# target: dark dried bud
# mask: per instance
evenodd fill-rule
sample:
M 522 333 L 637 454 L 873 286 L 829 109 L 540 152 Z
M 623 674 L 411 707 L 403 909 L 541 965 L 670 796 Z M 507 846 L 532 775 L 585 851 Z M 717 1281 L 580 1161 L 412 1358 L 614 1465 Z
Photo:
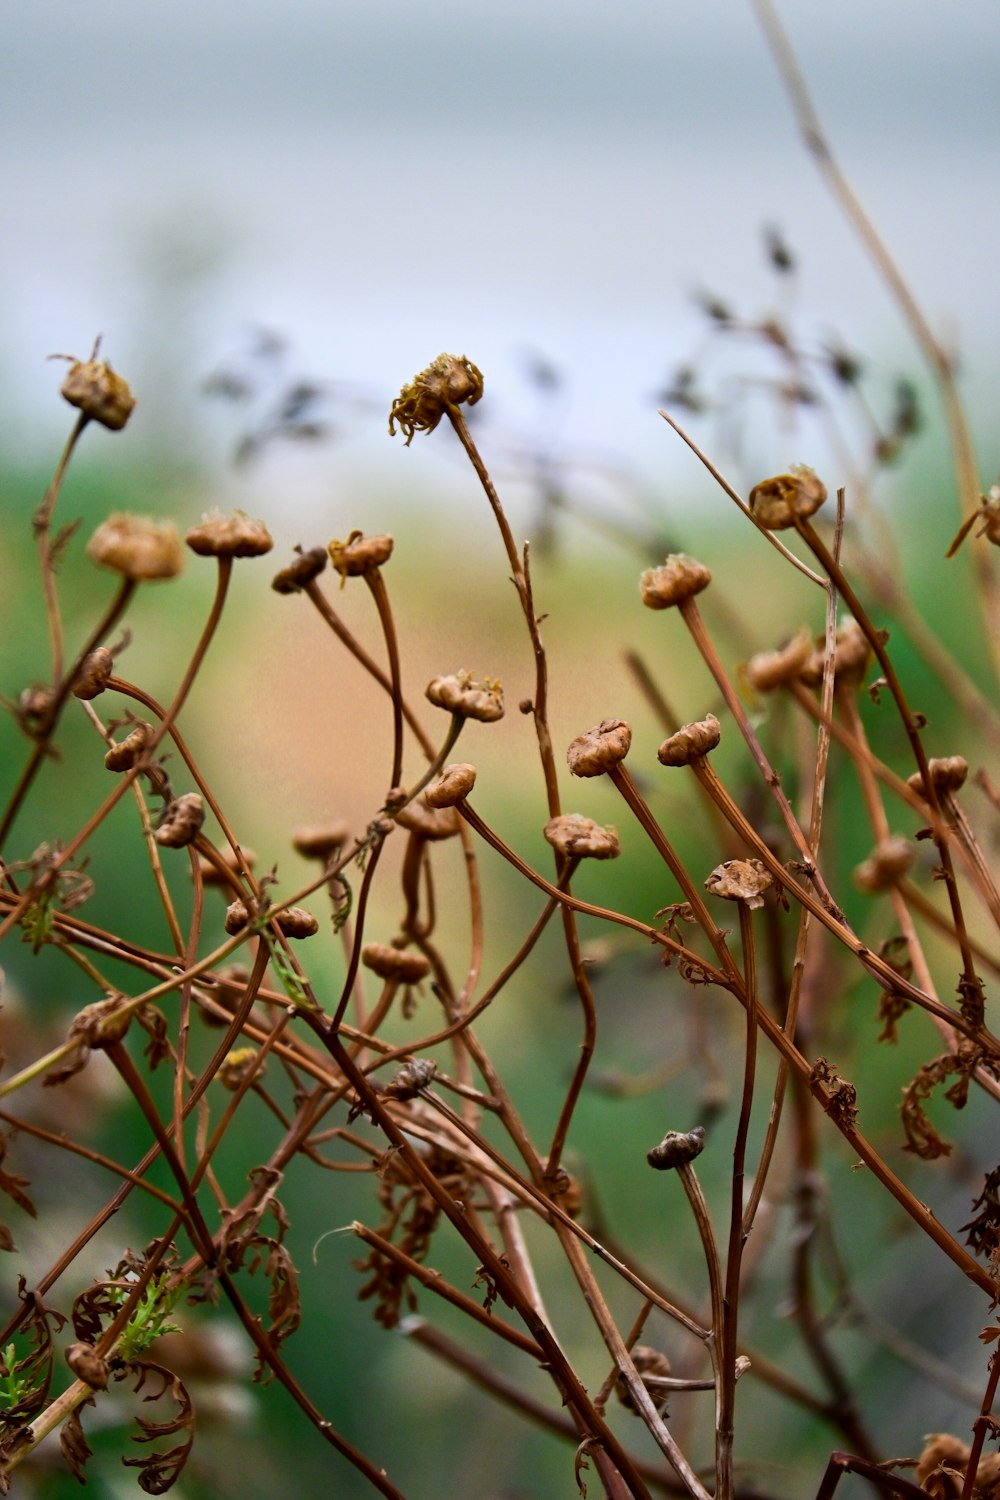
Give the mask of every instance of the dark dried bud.
M 401 1101 L 407 1101 L 417 1096 L 421 1090 L 429 1085 L 437 1073 L 437 1065 L 433 1060 L 418 1058 L 409 1061 L 401 1067 L 382 1091 L 384 1096 Z
M 951 793 L 959 790 L 967 778 L 968 772 L 968 762 L 960 755 L 929 759 L 928 768 L 931 780 L 936 790 L 940 792 Z M 907 785 L 921 796 L 925 796 L 923 775 L 918 771 L 908 778 Z
M 393 945 L 374 942 L 364 945 L 361 955 L 362 964 L 382 979 L 404 985 L 416 984 L 425 978 L 430 971 L 430 963 L 422 953 L 397 948 Z
M 80 1042 L 92 1051 L 104 1050 L 119 1043 L 125 1036 L 131 1023 L 132 1009 L 123 1008 L 123 996 L 113 996 L 108 999 L 87 1005 L 76 1014 L 69 1028 L 68 1040 Z
M 455 763 L 445 767 L 439 780 L 427 789 L 424 794 L 427 806 L 433 809 L 452 807 L 467 797 L 474 787 L 477 773 L 475 767 L 468 763 Z
M 235 935 L 243 931 L 249 923 L 250 915 L 247 905 L 244 901 L 237 899 L 228 906 L 224 922 L 225 931 L 231 935 Z
M 744 670 L 747 679 L 758 692 L 769 692 L 781 685 L 798 677 L 813 651 L 813 642 L 806 626 L 802 628 L 785 646 L 773 651 L 757 653 L 747 662 Z
M 328 550 L 333 565 L 343 581 L 348 577 L 362 576 L 378 568 L 388 561 L 394 548 L 393 536 L 385 534 L 366 538 L 361 530 L 353 530 L 345 542 L 335 539 L 330 542 Z
M 863 891 L 872 894 L 892 888 L 902 880 L 914 862 L 915 851 L 911 843 L 903 836 L 893 835 L 880 842 L 873 853 L 854 869 L 853 876 L 856 885 Z
M 171 523 L 161 523 L 150 518 L 119 512 L 108 517 L 95 531 L 86 548 L 88 557 L 97 564 L 115 571 L 134 582 L 164 579 L 178 575 L 184 567 L 184 556 L 176 529 Z
M 290 594 L 300 591 L 315 579 L 326 568 L 328 557 L 327 549 L 320 547 L 315 547 L 301 553 L 287 566 L 278 572 L 272 581 L 272 589 L 280 594 Z
M 763 894 L 773 883 L 773 876 L 758 859 L 733 859 L 717 866 L 705 881 L 705 890 L 723 899 L 745 902 L 749 909 L 757 909 L 763 905 Z
M 588 778 L 603 774 L 624 759 L 630 747 L 632 734 L 630 726 L 620 719 L 607 719 L 573 740 L 567 750 L 567 764 L 572 775 Z
M 686 725 L 662 742 L 657 752 L 658 759 L 662 765 L 673 767 L 685 766 L 703 757 L 718 746 L 721 738 L 721 726 L 715 715 L 710 714 L 703 720 Z
M 389 435 L 394 435 L 397 422 L 409 445 L 416 431 L 433 431 L 448 408 L 463 404 L 474 405 L 483 395 L 483 378 L 478 368 L 465 357 L 442 354 L 402 389 L 391 410 L 389 420 Z
M 107 647 L 98 647 L 87 654 L 80 666 L 72 687 L 73 695 L 79 699 L 90 700 L 97 697 L 105 690 L 113 672 L 114 660 L 112 652 Z
M 179 848 L 190 844 L 203 825 L 205 814 L 201 796 L 197 793 L 186 793 L 170 802 L 164 810 L 154 836 L 157 843 L 164 847 Z
M 242 1087 L 249 1074 L 258 1078 L 264 1075 L 265 1067 L 258 1064 L 258 1051 L 252 1045 L 230 1051 L 220 1065 L 217 1076 L 225 1088 L 235 1093 Z
M 563 814 L 549 820 L 543 828 L 544 837 L 556 851 L 566 857 L 577 858 L 591 858 L 602 860 L 617 858 L 621 852 L 617 832 L 613 827 L 600 825 L 591 819 L 579 814 Z
M 125 426 L 135 405 L 135 400 L 126 381 L 112 369 L 108 363 L 96 359 L 99 340 L 89 361 L 79 361 L 70 356 L 52 356 L 71 359 L 71 367 L 61 387 L 61 394 L 68 403 L 110 430 L 120 430 Z
M 805 466 L 798 466 L 791 471 L 765 480 L 754 486 L 749 495 L 749 508 L 760 525 L 765 529 L 774 531 L 794 527 L 796 519 L 804 520 L 816 512 L 827 498 L 826 489 L 813 470 Z
M 196 555 L 237 558 L 264 555 L 272 549 L 273 541 L 263 521 L 250 519 L 244 512 L 237 510 L 226 516 L 217 510 L 203 516 L 202 521 L 187 532 L 186 543 Z
M 426 696 L 431 703 L 461 717 L 486 722 L 496 722 L 504 716 L 503 692 L 499 681 L 486 678 L 482 684 L 474 681 L 468 672 L 461 671 L 456 674 L 432 679 L 426 690 Z
M 327 824 L 300 827 L 293 832 L 293 846 L 297 852 L 307 858 L 320 860 L 325 863 L 337 854 L 349 837 L 349 829 L 342 820 L 334 820 Z
M 140 761 L 153 734 L 153 725 L 140 720 L 123 740 L 111 746 L 104 758 L 104 764 L 107 769 L 116 772 L 124 772 L 130 770 Z
M 107 1360 L 97 1354 L 93 1345 L 84 1341 L 78 1341 L 69 1345 L 64 1352 L 66 1363 L 77 1378 L 95 1390 L 106 1390 L 109 1382 L 110 1370 Z
M 711 581 L 711 572 L 706 566 L 685 554 L 670 554 L 663 565 L 646 570 L 641 574 L 639 584 L 643 604 L 652 609 L 665 609 L 679 604 L 705 589 Z
M 422 793 L 397 811 L 394 816 L 395 822 L 409 832 L 429 840 L 439 840 L 451 837 L 459 833 L 461 819 L 453 806 L 433 810 L 427 803 Z
M 668 1131 L 661 1142 L 647 1153 L 647 1163 L 656 1170 L 669 1170 L 690 1163 L 703 1151 L 705 1142 L 705 1127 L 697 1126 L 689 1132 Z
M 301 940 L 315 935 L 319 929 L 318 918 L 303 908 L 292 906 L 277 912 L 274 919 L 281 933 L 289 939 Z

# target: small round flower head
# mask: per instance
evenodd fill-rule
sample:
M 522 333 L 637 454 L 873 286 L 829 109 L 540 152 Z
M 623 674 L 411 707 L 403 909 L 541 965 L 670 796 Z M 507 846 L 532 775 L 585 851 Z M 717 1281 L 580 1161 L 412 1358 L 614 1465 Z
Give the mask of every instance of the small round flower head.
M 468 672 L 462 671 L 456 674 L 432 679 L 426 690 L 426 696 L 431 703 L 462 717 L 487 722 L 495 722 L 504 716 L 503 692 L 499 681 L 486 678 L 481 684 L 474 681 Z
M 383 565 L 391 557 L 394 546 L 394 538 L 387 533 L 366 538 L 360 530 L 353 530 L 345 541 L 334 539 L 329 543 L 328 552 L 333 565 L 343 581 L 348 577 L 362 576 Z
M 697 1125 L 689 1132 L 668 1131 L 661 1142 L 647 1153 L 647 1160 L 650 1166 L 657 1170 L 670 1170 L 689 1163 L 697 1157 L 705 1147 L 705 1128 Z
M 137 723 L 124 739 L 111 746 L 104 758 L 105 769 L 117 772 L 124 772 L 132 769 L 142 756 L 153 733 L 153 726 L 144 720 Z
M 272 580 L 272 589 L 280 594 L 289 594 L 299 592 L 314 580 L 327 567 L 328 551 L 320 546 L 303 551 L 299 550 L 297 557 L 286 567 L 278 572 Z
M 432 1059 L 414 1058 L 403 1064 L 382 1091 L 384 1096 L 401 1101 L 413 1099 L 431 1083 L 437 1072 L 437 1065 Z
M 405 985 L 415 984 L 425 978 L 430 971 L 430 963 L 421 953 L 397 948 L 388 944 L 373 942 L 362 947 L 361 961 L 364 966 L 382 979 Z
M 119 995 L 84 1006 L 77 1014 L 69 1026 L 68 1040 L 82 1042 L 90 1050 L 105 1050 L 121 1041 L 129 1030 L 133 1012 L 123 1006 L 123 997 Z
M 231 935 L 235 935 L 243 931 L 248 925 L 250 918 L 249 910 L 245 902 L 240 899 L 235 899 L 227 908 L 224 923 L 225 931 Z
M 70 356 L 52 356 L 71 359 L 71 367 L 61 387 L 61 394 L 68 403 L 110 430 L 120 430 L 125 426 L 135 405 L 135 400 L 126 381 L 112 369 L 108 363 L 97 359 L 100 340 L 98 340 L 88 361 L 79 361 Z
M 721 726 L 715 715 L 709 714 L 704 720 L 685 725 L 662 743 L 657 752 L 658 759 L 662 765 L 673 767 L 686 766 L 701 758 L 717 747 L 721 738 Z
M 463 404 L 474 405 L 483 395 L 483 377 L 475 365 L 464 356 L 441 354 L 408 384 L 403 387 L 390 412 L 389 431 L 393 436 L 397 422 L 409 445 L 415 432 L 434 430 L 448 408 Z
M 834 658 L 834 671 L 835 681 L 842 686 L 852 685 L 859 688 L 864 679 L 871 659 L 871 646 L 857 621 L 849 618 L 837 631 Z M 800 680 L 808 686 L 819 686 L 822 681 L 825 658 L 825 642 L 820 636 L 816 648 L 806 660 L 799 674 Z
M 777 650 L 758 653 L 751 657 L 744 669 L 746 677 L 753 688 L 762 693 L 771 691 L 784 683 L 797 678 L 813 652 L 813 642 L 807 628 L 803 626 L 792 640 Z
M 733 859 L 717 866 L 705 881 L 705 888 L 709 893 L 728 900 L 744 902 L 749 909 L 756 909 L 764 905 L 764 893 L 773 883 L 773 876 L 758 859 Z
M 249 847 L 241 846 L 242 863 L 238 862 L 235 851 L 227 844 L 217 851 L 217 862 L 203 856 L 199 857 L 198 872 L 204 885 L 222 886 L 230 884 L 221 873 L 218 867 L 220 861 L 236 878 L 244 868 L 251 870 L 257 862 L 257 854 Z
M 475 767 L 468 763 L 455 763 L 446 767 L 439 780 L 426 789 L 424 796 L 426 805 L 433 809 L 452 807 L 467 797 L 474 787 L 477 773 Z
M 581 777 L 593 777 L 603 774 L 624 759 L 630 747 L 632 732 L 630 726 L 620 719 L 607 719 L 573 740 L 567 749 L 567 762 L 571 774 Z
M 591 858 L 602 860 L 617 858 L 621 852 L 617 832 L 613 827 L 600 825 L 582 814 L 561 814 L 549 820 L 542 830 L 547 841 L 559 853 L 570 858 Z
M 315 935 L 319 929 L 318 919 L 311 913 L 302 907 L 290 906 L 275 914 L 275 922 L 282 934 L 289 939 L 301 940 Z
M 445 839 L 458 834 L 461 820 L 453 805 L 435 810 L 426 803 L 426 796 L 422 793 L 397 811 L 394 816 L 399 826 L 420 837 L 432 841 Z
M 349 836 L 349 830 L 346 823 L 341 820 L 332 820 L 325 824 L 300 827 L 294 830 L 292 842 L 297 852 L 306 858 L 320 860 L 324 863 L 337 854 Z
M 646 570 L 641 574 L 639 584 L 643 604 L 652 609 L 664 609 L 680 604 L 705 589 L 711 581 L 711 572 L 706 566 L 685 554 L 669 554 L 663 565 Z
M 219 1068 L 217 1076 L 225 1088 L 232 1092 L 237 1092 L 243 1085 L 249 1074 L 257 1078 L 261 1077 L 265 1071 L 264 1065 L 258 1065 L 258 1053 L 256 1048 L 250 1046 L 236 1049 L 228 1053 Z
M 951 793 L 959 790 L 967 778 L 968 772 L 968 762 L 964 757 L 957 755 L 948 757 L 934 757 L 929 759 L 928 768 L 931 780 L 936 790 L 940 792 Z M 923 775 L 918 771 L 910 776 L 907 781 L 909 787 L 922 796 L 925 796 Z
M 765 480 L 754 486 L 749 495 L 749 507 L 758 523 L 767 530 L 780 530 L 794 527 L 796 519 L 804 520 L 816 512 L 827 497 L 826 489 L 813 470 L 805 466 L 797 466 L 791 471 Z
M 872 894 L 889 889 L 902 880 L 914 862 L 915 852 L 910 842 L 902 835 L 892 835 L 880 842 L 871 855 L 855 868 L 853 876 L 856 885 L 863 891 Z
M 203 825 L 205 815 L 201 795 L 191 792 L 176 798 L 168 804 L 154 833 L 154 840 L 163 847 L 178 848 L 189 845 Z
M 150 518 L 119 512 L 111 515 L 96 529 L 85 550 L 93 562 L 122 574 L 126 578 L 136 582 L 174 577 L 183 570 L 184 556 L 179 537 L 173 524 L 158 522 Z
M 228 515 L 215 511 L 206 514 L 199 523 L 190 529 L 186 536 L 186 543 L 197 555 L 207 556 L 239 558 L 263 555 L 272 549 L 273 541 L 263 521 L 252 519 L 239 509 Z
M 671 1362 L 666 1354 L 648 1345 L 636 1344 L 630 1349 L 630 1356 L 636 1371 L 645 1384 L 646 1376 L 665 1377 L 671 1374 Z M 617 1398 L 627 1410 L 638 1412 L 634 1397 L 623 1375 L 619 1373 L 615 1386 Z M 654 1401 L 663 1401 L 663 1391 L 654 1386 L 650 1388 Z
M 77 699 L 90 700 L 104 692 L 113 673 L 114 661 L 112 652 L 108 648 L 101 646 L 88 653 L 82 662 L 73 683 L 72 692 Z

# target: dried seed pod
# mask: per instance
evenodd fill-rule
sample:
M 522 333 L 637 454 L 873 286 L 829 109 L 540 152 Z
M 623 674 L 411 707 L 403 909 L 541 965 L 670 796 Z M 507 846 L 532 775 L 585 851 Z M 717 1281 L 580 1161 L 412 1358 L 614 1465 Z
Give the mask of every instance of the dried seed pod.
M 481 684 L 473 680 L 470 674 L 463 670 L 456 674 L 435 678 L 427 685 L 426 696 L 431 703 L 461 717 L 486 722 L 495 722 L 502 718 L 504 713 L 503 692 L 499 681 L 486 678 Z
M 104 756 L 104 765 L 109 771 L 124 772 L 130 770 L 140 761 L 153 734 L 153 726 L 147 722 L 140 720 L 123 740 L 112 745 Z
M 591 858 L 602 860 L 617 858 L 621 852 L 616 828 L 609 826 L 603 826 L 580 814 L 563 814 L 549 820 L 543 828 L 544 836 L 551 846 L 564 856 L 575 858 Z
M 113 672 L 114 660 L 112 652 L 108 648 L 101 646 L 88 653 L 81 663 L 73 684 L 72 691 L 74 696 L 82 700 L 92 700 L 104 692 Z
M 454 807 L 432 808 L 426 803 L 426 796 L 422 793 L 397 811 L 394 815 L 394 821 L 409 832 L 429 840 L 442 840 L 456 835 L 459 831 L 461 820 Z
M 110 1368 L 107 1360 L 97 1354 L 93 1344 L 83 1341 L 78 1341 L 69 1345 L 63 1353 L 67 1364 L 77 1379 L 96 1390 L 107 1390 L 110 1375 Z
M 17 718 L 22 729 L 29 735 L 37 734 L 46 730 L 49 726 L 49 717 L 54 698 L 51 688 L 42 683 L 34 682 L 19 693 L 17 704 Z
M 811 468 L 801 464 L 790 471 L 765 480 L 754 486 L 749 495 L 749 508 L 760 525 L 768 530 L 780 530 L 794 527 L 796 519 L 804 520 L 816 512 L 828 497 L 825 487 Z
M 571 774 L 581 777 L 593 777 L 603 774 L 624 759 L 630 747 L 632 734 L 630 726 L 620 719 L 606 719 L 573 740 L 567 749 L 567 762 Z
M 711 581 L 711 572 L 707 567 L 686 554 L 669 554 L 663 565 L 645 570 L 640 577 L 639 584 L 643 604 L 652 609 L 665 609 L 679 604 L 705 589 Z
M 415 1098 L 421 1090 L 429 1085 L 437 1073 L 437 1065 L 433 1060 L 418 1058 L 409 1061 L 401 1067 L 382 1091 L 383 1095 L 401 1101 L 405 1101 Z
M 746 678 L 758 692 L 768 692 L 798 677 L 813 651 L 813 642 L 807 627 L 803 626 L 792 640 L 777 650 L 754 654 L 746 664 L 744 670 Z
M 231 935 L 235 935 L 246 929 L 250 919 L 249 909 L 244 901 L 237 899 L 228 906 L 224 921 L 225 931 Z
M 215 976 L 215 986 L 211 989 L 206 989 L 206 993 L 223 1009 L 232 1014 L 243 999 L 250 976 L 250 970 L 246 965 L 233 963 L 218 970 Z M 201 1015 L 205 1025 L 214 1028 L 221 1028 L 228 1024 L 228 1020 L 208 1010 L 202 1010 Z
M 52 356 L 71 360 L 71 367 L 61 387 L 61 394 L 68 403 L 110 430 L 120 430 L 125 426 L 135 406 L 135 399 L 126 381 L 112 369 L 108 363 L 97 359 L 99 339 L 88 361 L 80 361 L 70 356 Z
M 404 434 L 407 447 L 416 431 L 433 431 L 449 407 L 477 404 L 483 393 L 483 378 L 477 367 L 463 355 L 459 357 L 443 353 L 402 389 L 391 410 L 389 418 L 389 434 L 394 435 L 396 422 Z
M 304 826 L 294 830 L 292 840 L 295 850 L 306 858 L 319 860 L 325 863 L 337 854 L 349 837 L 349 829 L 343 820 L 331 820 L 328 824 Z
M 218 868 L 220 862 L 227 870 L 231 871 L 234 878 L 238 878 L 243 869 L 252 870 L 257 862 L 257 855 L 250 847 L 240 846 L 241 861 L 237 860 L 236 852 L 227 844 L 216 850 L 216 862 L 205 856 L 200 856 L 198 862 L 198 873 L 204 885 L 222 886 L 231 884 Z
M 202 827 L 205 815 L 201 796 L 197 793 L 186 793 L 170 802 L 164 810 L 153 838 L 163 847 L 180 848 L 189 844 Z
M 315 935 L 319 929 L 318 918 L 303 908 L 292 906 L 279 911 L 274 919 L 281 933 L 290 939 L 301 940 Z
M 272 589 L 280 594 L 289 594 L 298 592 L 314 580 L 326 568 L 328 557 L 327 550 L 322 547 L 315 547 L 299 553 L 292 563 L 279 571 L 272 580 Z
M 872 894 L 892 888 L 902 880 L 914 862 L 916 852 L 908 839 L 898 834 L 881 841 L 871 855 L 855 868 L 853 875 L 855 884 L 863 891 Z
M 249 1073 L 258 1078 L 262 1077 L 265 1071 L 265 1065 L 258 1065 L 258 1050 L 251 1046 L 231 1050 L 220 1065 L 217 1076 L 225 1088 L 234 1093 L 242 1087 Z
M 660 1143 L 647 1153 L 647 1163 L 656 1170 L 669 1170 L 690 1163 L 703 1151 L 705 1142 L 705 1128 L 697 1125 L 689 1132 L 668 1131 Z
M 864 680 L 872 655 L 870 643 L 855 619 L 848 619 L 837 631 L 834 658 L 834 676 L 837 683 L 842 686 L 852 685 L 858 688 Z M 805 662 L 799 674 L 800 680 L 808 686 L 817 686 L 822 682 L 825 658 L 825 640 L 818 636 L 815 649 Z
M 410 950 L 403 950 L 389 944 L 372 942 L 363 946 L 361 956 L 362 964 L 382 979 L 405 985 L 415 984 L 424 979 L 430 971 L 430 963 L 423 954 Z
M 243 511 L 237 510 L 228 515 L 215 510 L 204 515 L 200 523 L 188 530 L 185 542 L 196 555 L 238 558 L 264 555 L 272 549 L 273 541 L 263 521 L 250 519 Z
M 629 1352 L 637 1373 L 644 1382 L 646 1376 L 670 1376 L 672 1368 L 671 1362 L 665 1353 L 647 1345 L 637 1344 Z M 616 1382 L 616 1395 L 623 1406 L 630 1411 L 638 1412 L 631 1392 L 622 1374 L 618 1375 Z M 653 1387 L 650 1391 L 655 1403 L 662 1403 L 665 1398 L 663 1392 Z
M 433 809 L 452 807 L 466 798 L 475 785 L 477 773 L 475 767 L 468 763 L 455 763 L 445 767 L 439 780 L 426 789 L 424 795 L 427 806 Z
M 329 543 L 328 552 L 333 565 L 343 581 L 348 577 L 363 576 L 387 562 L 394 548 L 394 538 L 387 534 L 365 537 L 361 530 L 353 530 L 345 542 L 335 538 Z
M 184 567 L 184 556 L 175 525 L 123 512 L 117 512 L 108 517 L 95 531 L 86 548 L 88 557 L 97 564 L 115 571 L 134 582 L 165 579 L 178 575 Z
M 940 792 L 950 793 L 959 790 L 966 780 L 968 773 L 968 763 L 964 757 L 958 755 L 947 757 L 933 757 L 929 759 L 928 768 L 933 785 Z M 919 771 L 907 778 L 907 785 L 920 795 L 924 796 L 924 784 L 923 777 Z
M 685 766 L 702 757 L 717 747 L 721 738 L 721 726 L 715 715 L 710 714 L 703 720 L 686 725 L 662 742 L 657 752 L 658 759 L 662 765 L 673 767 Z
M 68 1030 L 68 1040 L 79 1042 L 92 1051 L 104 1050 L 119 1043 L 125 1036 L 131 1023 L 132 1011 L 123 1007 L 123 996 L 116 995 L 83 1007 L 74 1018 Z
M 735 859 L 721 864 L 714 869 L 704 883 L 706 891 L 723 899 L 745 902 L 749 909 L 757 909 L 764 904 L 763 894 L 773 883 L 773 876 L 758 859 Z

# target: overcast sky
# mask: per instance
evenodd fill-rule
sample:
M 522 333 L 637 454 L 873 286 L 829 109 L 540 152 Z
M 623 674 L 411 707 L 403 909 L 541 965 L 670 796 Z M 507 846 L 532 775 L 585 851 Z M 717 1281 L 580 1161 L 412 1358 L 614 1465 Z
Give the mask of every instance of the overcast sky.
M 520 350 L 538 348 L 573 374 L 566 434 L 654 460 L 664 439 L 654 413 L 656 389 L 698 338 L 690 291 L 704 285 L 757 312 L 772 293 L 760 247 L 761 225 L 779 224 L 803 259 L 802 320 L 892 357 L 907 348 L 900 323 L 803 154 L 748 0 L 508 0 L 501 6 L 446 0 L 287 0 L 281 7 L 249 0 L 32 0 L 7 21 L 0 70 L 6 153 L 0 292 L 4 388 L 37 406 L 54 380 L 42 357 L 56 349 L 85 354 L 94 331 L 104 331 L 107 353 L 147 382 L 195 380 L 255 323 L 281 330 L 309 374 L 357 381 L 380 400 L 444 347 L 471 355 L 513 411 Z M 935 323 L 974 365 L 996 354 L 1000 24 L 994 0 L 945 6 L 925 0 L 785 0 L 780 6 L 837 152 Z M 178 370 L 178 340 L 191 356 L 188 370 Z

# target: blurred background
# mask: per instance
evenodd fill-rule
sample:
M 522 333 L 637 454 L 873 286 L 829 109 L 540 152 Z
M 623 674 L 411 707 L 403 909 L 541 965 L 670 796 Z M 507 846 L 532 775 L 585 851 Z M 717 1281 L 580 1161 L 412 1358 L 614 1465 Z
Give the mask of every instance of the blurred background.
M 430 676 L 462 667 L 503 676 L 509 704 L 532 692 L 532 667 L 490 516 L 448 433 L 391 442 L 385 419 L 398 388 L 442 349 L 469 355 L 485 373 L 487 395 L 473 415 L 518 535 L 532 536 L 551 664 L 556 745 L 609 713 L 625 713 L 648 748 L 660 735 L 621 662 L 627 644 L 657 666 L 682 717 L 719 706 L 695 653 L 636 603 L 636 572 L 674 545 L 707 556 L 717 576 L 705 610 L 729 663 L 822 616 L 815 592 L 788 576 L 655 412 L 666 403 L 740 487 L 803 459 L 856 500 L 871 480 L 882 508 L 902 519 L 900 564 L 927 619 L 985 688 L 964 553 L 942 587 L 940 558 L 959 523 L 933 394 L 901 318 L 807 160 L 760 30 L 746 0 L 474 4 L 289 0 L 289 4 L 36 0 L 7 23 L 0 67 L 6 146 L 0 251 L 0 388 L 6 435 L 0 489 L 12 538 L 0 558 L 5 696 L 48 668 L 29 522 L 70 422 L 48 354 L 88 355 L 96 335 L 140 399 L 122 436 L 89 430 L 66 485 L 64 518 L 85 523 L 60 577 L 71 640 L 92 623 L 96 584 L 81 541 L 111 508 L 170 513 L 185 527 L 212 503 L 265 517 L 280 558 L 358 527 L 397 534 L 390 583 L 413 697 Z M 958 357 L 987 484 L 1000 465 L 995 419 L 1000 203 L 996 190 L 1000 29 L 991 0 L 942 9 L 920 0 L 844 1 L 835 8 L 788 0 L 780 8 L 836 153 L 946 347 Z M 388 710 L 300 601 L 271 594 L 269 560 L 237 569 L 231 612 L 184 720 L 235 824 L 285 882 L 308 878 L 289 846 L 289 828 L 336 813 L 362 827 L 384 794 Z M 445 1476 L 462 1500 L 536 1500 L 570 1491 L 566 1450 L 532 1433 L 425 1353 L 374 1328 L 348 1236 L 318 1237 L 374 1210 L 368 1189 L 291 1173 L 286 1187 L 308 1318 L 289 1355 L 308 1390 L 414 1500 L 432 1500 Z M 849 1160 L 833 1147 L 824 1167 L 853 1206 L 843 1222 L 854 1306 L 832 1268 L 822 1290 L 836 1311 L 838 1346 L 884 1453 L 909 1452 L 924 1431 L 963 1422 L 981 1374 L 974 1301 L 859 1193 Z M 698 1118 L 706 1078 L 686 1064 L 710 1036 L 726 1069 L 732 1017 L 711 999 L 693 1008 L 647 952 L 598 942 L 594 952 L 607 1072 L 639 1077 L 655 1055 L 681 1059 L 670 1081 L 624 1100 L 594 1091 L 581 1104 L 571 1144 L 593 1173 L 592 1212 L 700 1298 L 699 1250 L 650 1210 L 643 1155 L 672 1118 Z M 369 1493 L 294 1416 L 280 1391 L 248 1395 L 246 1363 L 214 1319 L 212 1353 L 230 1361 L 178 1495 L 250 1497 Z M 552 1129 L 547 1106 L 580 1037 L 553 942 L 482 1027 L 533 1129 Z M 527 857 L 543 862 L 544 803 L 529 723 L 513 713 L 462 747 L 482 770 L 476 804 Z M 176 586 L 142 591 L 131 614 L 130 675 L 164 699 L 208 605 L 211 567 L 193 562 Z M 741 1394 L 746 1488 L 785 1496 L 812 1493 L 837 1433 L 802 1412 L 774 1428 L 751 1388 Z M 76 829 L 105 783 L 90 733 L 67 725 L 66 754 L 16 828 L 16 856 Z M 56 962 L 21 947 L 6 955 L 8 1015 L 22 1016 L 26 1056 L 57 1040 L 81 998 Z M 94 921 L 122 922 L 151 944 L 163 936 L 138 899 L 142 854 L 127 818 L 93 843 Z M 19 1143 L 19 1164 L 44 1172 L 59 1214 L 16 1235 L 32 1266 L 46 1265 L 107 1189 L 103 1177 L 32 1163 Z M 581 892 L 649 917 L 674 896 L 636 833 L 622 830 L 627 858 Z M 488 965 L 497 970 L 537 912 L 532 892 L 487 858 Z M 814 1377 L 784 1316 L 785 1264 L 761 1262 L 756 1340 L 807 1384 Z M 900 1356 L 874 1338 L 861 1303 L 921 1332 L 941 1360 L 897 1399 Z M 918 1032 L 900 1046 L 868 1131 L 898 1155 L 897 1093 L 931 1046 Z M 953 1176 L 910 1160 L 913 1183 L 960 1224 L 974 1175 L 964 1155 Z M 834 1032 L 839 1061 L 863 1072 L 875 997 L 860 985 Z M 858 925 L 868 920 L 847 873 L 871 842 L 851 801 L 828 835 Z M 91 1432 L 97 1493 L 133 1495 L 119 1426 Z M 118 1219 L 83 1267 L 94 1275 L 158 1226 L 137 1207 Z M 705 823 L 687 803 L 671 813 L 685 855 L 704 862 Z M 372 901 L 371 937 L 392 936 L 399 892 L 388 877 Z M 103 1145 L 133 1159 L 145 1138 L 122 1113 L 108 1119 Z M 379 649 L 369 604 L 358 589 L 336 599 L 351 627 Z M 944 693 L 922 683 L 941 754 L 956 723 Z M 0 725 L 0 764 L 9 783 L 25 746 L 7 717 Z M 538 1246 L 572 1343 L 576 1303 Z M 224 1163 L 237 1181 L 258 1159 L 251 1130 Z M 607 788 L 589 789 L 586 810 L 603 821 L 624 821 Z M 465 1287 L 468 1267 L 440 1235 L 432 1256 Z M 582 1342 L 578 1354 L 592 1390 L 604 1379 L 603 1358 Z M 47 1500 L 78 1489 L 54 1470 L 35 1478 Z M 465 954 L 463 920 L 442 901 L 442 930 Z M 73 1104 L 84 1121 L 105 1107 L 96 1083 Z M 339 954 L 309 960 L 335 993 Z M 779 715 L 764 730 L 777 759 L 789 738 Z M 712 1190 L 726 1198 L 725 1151 Z

